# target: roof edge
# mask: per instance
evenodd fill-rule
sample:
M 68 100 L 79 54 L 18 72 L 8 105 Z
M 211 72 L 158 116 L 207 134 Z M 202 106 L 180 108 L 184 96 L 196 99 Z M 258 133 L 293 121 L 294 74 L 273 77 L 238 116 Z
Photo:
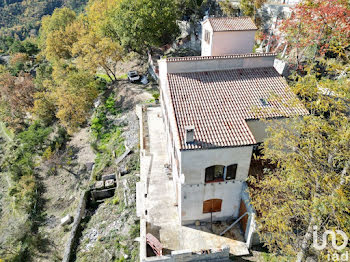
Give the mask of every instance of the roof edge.
M 177 57 L 173 57 L 162 59 L 160 61 L 162 60 L 168 62 L 180 62 L 191 61 L 210 60 L 216 60 L 231 59 L 248 58 L 267 57 L 276 57 L 277 53 L 249 53 L 245 54 L 234 54 L 230 55 L 214 56 L 197 56 Z

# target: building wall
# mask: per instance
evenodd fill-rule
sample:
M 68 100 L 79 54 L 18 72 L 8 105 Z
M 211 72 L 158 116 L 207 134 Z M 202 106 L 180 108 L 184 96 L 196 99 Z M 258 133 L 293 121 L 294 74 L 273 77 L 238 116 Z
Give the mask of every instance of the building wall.
M 250 120 L 246 121 L 248 126 L 257 142 L 258 143 L 259 143 L 263 142 L 266 137 L 267 139 L 267 128 L 273 126 L 282 124 L 284 125 L 288 125 L 288 118 L 279 118 L 277 119 L 273 119 L 273 121 L 255 120 Z
M 245 57 L 223 58 L 219 57 L 215 59 L 192 60 L 188 61 L 175 61 L 167 62 L 165 59 L 159 60 L 160 72 L 160 78 L 163 72 L 165 80 L 167 73 L 180 73 L 199 72 L 212 71 L 223 70 L 251 68 L 273 67 L 274 63 L 275 55 L 265 55 L 263 56 L 249 57 Z
M 204 56 L 211 56 L 212 45 L 212 41 L 211 41 L 208 44 L 205 40 L 205 30 L 209 31 L 210 33 L 210 40 L 213 40 L 212 39 L 213 35 L 213 31 L 211 26 L 209 22 L 207 21 L 206 21 L 202 23 L 202 31 L 201 48 L 201 55 Z
M 253 31 L 234 31 L 218 32 L 214 32 L 213 37 L 212 35 L 211 54 L 213 56 L 224 55 L 237 54 L 241 54 L 252 53 L 254 45 L 255 39 L 255 30 Z
M 210 220 L 210 213 L 203 214 L 203 202 L 210 199 L 222 199 L 222 203 L 221 212 L 213 213 L 213 220 L 224 220 L 230 217 L 238 217 L 239 209 L 241 199 L 242 183 L 247 179 L 249 170 L 253 146 L 245 146 L 247 147 L 224 148 L 204 150 L 191 150 L 181 151 L 181 173 L 185 175 L 181 185 L 180 203 L 179 208 L 181 211 L 181 224 L 189 224 L 193 223 L 197 220 Z M 238 164 L 236 179 L 221 182 L 205 183 L 205 169 L 210 166 L 215 165 L 222 165 L 227 166 L 232 164 Z
M 222 165 L 227 166 L 233 164 L 238 164 L 237 172 L 236 176 L 236 180 L 245 181 L 248 175 L 253 146 L 246 146 L 244 147 L 232 147 L 212 149 L 190 150 L 181 151 L 181 171 L 185 176 L 185 184 L 199 184 L 204 183 L 205 179 L 205 168 L 215 165 Z

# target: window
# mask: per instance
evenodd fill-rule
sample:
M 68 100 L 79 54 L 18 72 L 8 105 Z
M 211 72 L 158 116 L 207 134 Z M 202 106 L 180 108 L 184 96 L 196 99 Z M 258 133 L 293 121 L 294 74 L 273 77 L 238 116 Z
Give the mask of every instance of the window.
M 226 180 L 231 180 L 236 178 L 237 166 L 237 164 L 233 164 L 233 165 L 228 166 L 226 170 Z
M 222 201 L 221 199 L 211 199 L 203 202 L 203 213 L 219 212 L 221 211 Z
M 220 165 L 214 165 L 216 166 L 212 166 L 205 169 L 205 182 L 209 182 L 222 181 L 224 180 L 224 166 Z
M 205 43 L 206 41 L 209 45 L 210 41 L 210 32 L 207 30 L 205 30 L 204 37 Z
M 264 98 L 260 98 L 260 101 L 263 106 L 269 106 L 270 105 L 268 101 Z

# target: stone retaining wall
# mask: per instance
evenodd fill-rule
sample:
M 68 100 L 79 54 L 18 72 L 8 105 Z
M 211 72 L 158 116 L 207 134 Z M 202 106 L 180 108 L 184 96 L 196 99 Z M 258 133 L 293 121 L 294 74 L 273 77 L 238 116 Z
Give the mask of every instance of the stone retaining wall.
M 74 221 L 70 234 L 69 238 L 66 244 L 63 260 L 61 261 L 65 262 L 69 262 L 71 258 L 71 254 L 75 244 L 78 230 L 81 220 L 85 213 L 88 196 L 89 196 L 90 192 L 91 191 L 87 190 L 82 194 L 76 213 L 74 220 Z

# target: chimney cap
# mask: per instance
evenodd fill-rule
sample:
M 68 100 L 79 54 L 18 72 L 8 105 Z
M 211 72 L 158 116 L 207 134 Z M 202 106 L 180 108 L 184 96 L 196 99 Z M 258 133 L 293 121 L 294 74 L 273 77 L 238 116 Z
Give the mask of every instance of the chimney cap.
M 188 145 L 188 143 L 193 143 L 194 141 L 194 133 L 195 127 L 192 125 L 188 125 L 190 126 L 185 126 L 185 141 Z

